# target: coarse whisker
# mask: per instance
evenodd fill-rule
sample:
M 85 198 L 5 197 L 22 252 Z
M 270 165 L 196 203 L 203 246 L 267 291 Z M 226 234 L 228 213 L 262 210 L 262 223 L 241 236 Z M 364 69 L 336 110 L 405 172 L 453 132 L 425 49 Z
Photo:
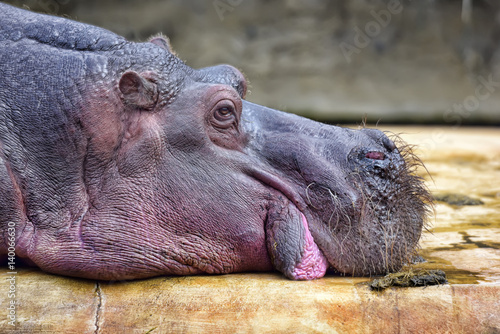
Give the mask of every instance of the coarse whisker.
M 319 208 L 318 208 L 313 205 L 309 195 L 309 191 L 310 187 L 316 184 L 317 183 L 313 182 L 311 183 L 306 187 L 306 191 L 305 191 L 307 199 L 309 203 L 308 205 L 312 206 L 314 209 L 319 210 Z

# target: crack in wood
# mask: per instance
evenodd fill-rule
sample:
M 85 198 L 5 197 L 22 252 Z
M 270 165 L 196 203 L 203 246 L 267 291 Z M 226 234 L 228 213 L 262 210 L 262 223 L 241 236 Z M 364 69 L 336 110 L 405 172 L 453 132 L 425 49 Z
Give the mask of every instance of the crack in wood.
M 96 282 L 95 291 L 95 297 L 97 300 L 97 307 L 95 315 L 95 324 L 94 322 L 95 329 L 94 333 L 97 334 L 99 333 L 99 323 L 101 310 L 102 302 L 102 294 L 99 282 Z

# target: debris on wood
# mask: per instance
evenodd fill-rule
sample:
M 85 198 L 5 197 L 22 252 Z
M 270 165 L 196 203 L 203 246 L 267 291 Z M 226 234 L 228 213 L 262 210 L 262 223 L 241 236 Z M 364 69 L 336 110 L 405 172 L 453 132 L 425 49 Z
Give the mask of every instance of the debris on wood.
M 411 268 L 410 270 L 389 274 L 380 279 L 375 279 L 369 283 L 370 289 L 379 291 L 391 287 L 417 287 L 435 285 L 446 284 L 447 282 L 445 271 L 439 270 L 421 270 L 414 272 Z

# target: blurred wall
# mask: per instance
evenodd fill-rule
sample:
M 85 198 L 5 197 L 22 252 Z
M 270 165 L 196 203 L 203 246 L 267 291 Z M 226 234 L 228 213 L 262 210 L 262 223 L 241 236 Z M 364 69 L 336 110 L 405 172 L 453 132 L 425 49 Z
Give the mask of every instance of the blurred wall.
M 43 12 L 62 15 L 109 29 L 132 40 L 143 41 L 160 31 L 170 37 L 174 49 L 187 64 L 196 68 L 222 63 L 229 63 L 241 69 L 250 81 L 250 101 L 332 122 L 360 122 L 366 114 L 369 122 L 429 122 L 453 125 L 472 124 L 500 124 L 500 3 L 492 0 L 472 1 L 472 12 L 462 12 L 463 1 L 455 0 L 384 0 L 290 0 L 282 1 L 258 0 L 145 0 L 141 1 L 93 0 L 20 0 L 5 2 Z

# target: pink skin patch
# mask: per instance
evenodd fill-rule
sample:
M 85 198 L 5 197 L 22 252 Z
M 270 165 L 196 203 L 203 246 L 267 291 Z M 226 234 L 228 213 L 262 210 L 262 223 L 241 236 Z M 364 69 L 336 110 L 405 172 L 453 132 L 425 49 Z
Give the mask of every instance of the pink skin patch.
M 384 160 L 385 158 L 385 157 L 384 153 L 380 152 L 372 151 L 365 154 L 366 158 L 374 160 Z
M 292 273 L 293 278 L 297 280 L 308 280 L 320 278 L 324 276 L 329 265 L 326 258 L 318 247 L 315 243 L 313 238 L 310 232 L 308 227 L 308 223 L 306 217 L 301 213 L 300 213 L 302 220 L 303 225 L 305 229 L 305 247 L 303 257 L 301 261 L 296 266 Z

